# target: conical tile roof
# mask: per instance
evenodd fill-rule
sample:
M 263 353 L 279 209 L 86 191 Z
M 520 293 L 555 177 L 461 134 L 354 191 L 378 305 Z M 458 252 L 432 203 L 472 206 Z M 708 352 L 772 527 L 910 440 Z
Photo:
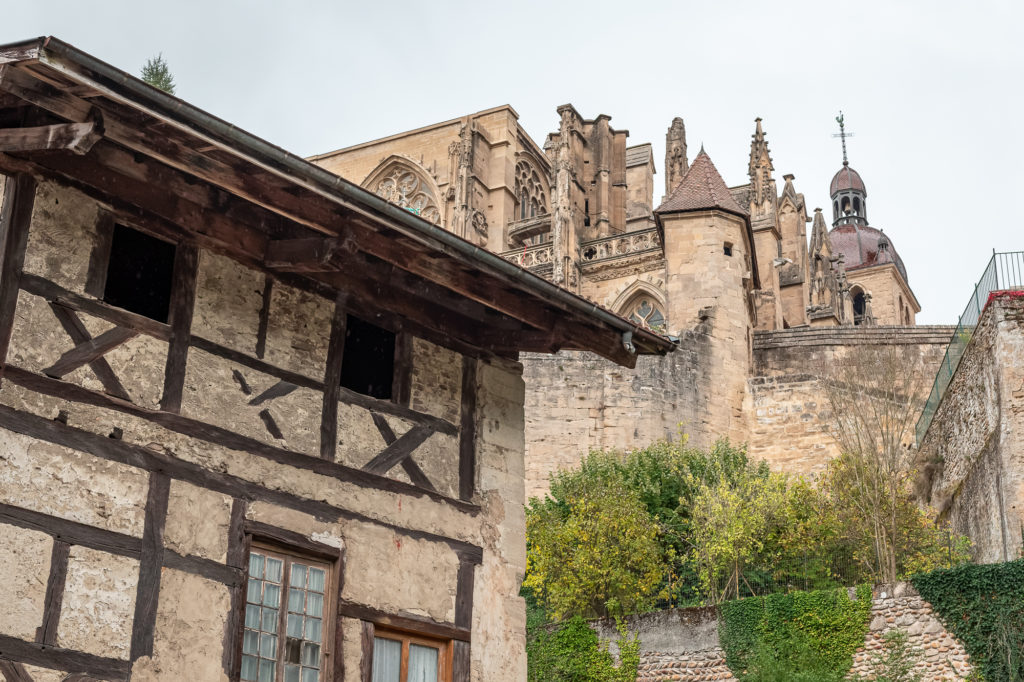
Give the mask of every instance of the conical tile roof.
M 666 200 L 656 209 L 656 213 L 665 213 L 717 209 L 747 217 L 748 213 L 737 203 L 708 155 L 702 148 L 680 183 Z

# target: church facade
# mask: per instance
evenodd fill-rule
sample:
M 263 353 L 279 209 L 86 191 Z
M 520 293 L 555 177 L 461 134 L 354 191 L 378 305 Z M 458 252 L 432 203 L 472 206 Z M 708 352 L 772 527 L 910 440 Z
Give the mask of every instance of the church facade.
M 313 157 L 315 163 L 637 324 L 678 340 L 678 351 L 666 357 L 642 358 L 630 374 L 600 359 L 574 351 L 570 339 L 554 339 L 541 351 L 562 351 L 556 355 L 525 355 L 527 495 L 544 493 L 551 471 L 574 466 L 590 448 L 632 448 L 683 434 L 703 446 L 722 436 L 749 444 L 752 453 L 783 469 L 818 472 L 833 451 L 819 385 L 808 369 L 844 356 L 852 347 L 898 336 L 898 327 L 916 329 L 906 338 L 925 360 L 925 373 L 931 373 L 950 335 L 946 327 L 914 327 L 919 305 L 909 285 L 907 271 L 890 238 L 867 222 L 867 187 L 845 156 L 829 187 L 829 211 L 810 207 L 790 173 L 778 180 L 761 118 L 754 120 L 747 177 L 739 184 L 726 183 L 705 150 L 689 154 L 683 118 L 673 119 L 666 133 L 663 196 L 655 202 L 657 168 L 650 143 L 628 146 L 628 131 L 614 128 L 608 115 L 587 119 L 569 104 L 557 108 L 557 128 L 538 144 L 519 124 L 515 110 L 506 105 Z

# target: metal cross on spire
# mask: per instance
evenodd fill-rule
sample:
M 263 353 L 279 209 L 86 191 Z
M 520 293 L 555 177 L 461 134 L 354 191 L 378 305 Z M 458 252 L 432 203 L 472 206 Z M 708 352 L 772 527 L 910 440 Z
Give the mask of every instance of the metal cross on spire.
M 846 143 L 846 137 L 854 137 L 854 133 L 845 131 L 843 112 L 841 110 L 835 120 L 839 123 L 840 128 L 840 132 L 832 135 L 833 138 L 841 138 L 843 155 L 843 165 L 848 166 Z

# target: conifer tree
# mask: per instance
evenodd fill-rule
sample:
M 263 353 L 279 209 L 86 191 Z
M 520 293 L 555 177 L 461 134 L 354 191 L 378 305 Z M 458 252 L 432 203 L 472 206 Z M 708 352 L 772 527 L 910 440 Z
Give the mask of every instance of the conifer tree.
M 166 63 L 162 57 L 162 52 L 154 58 L 150 58 L 143 67 L 140 75 L 143 81 L 174 96 L 176 88 L 173 77 Z

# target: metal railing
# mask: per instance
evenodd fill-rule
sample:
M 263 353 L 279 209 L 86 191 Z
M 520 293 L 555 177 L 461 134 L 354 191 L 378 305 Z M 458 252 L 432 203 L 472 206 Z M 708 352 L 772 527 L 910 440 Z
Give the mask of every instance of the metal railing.
M 998 253 L 994 252 L 959 320 L 936 376 L 932 388 L 916 426 L 916 443 L 920 446 L 936 412 L 968 345 L 979 320 L 993 292 L 1024 289 L 1024 251 Z

